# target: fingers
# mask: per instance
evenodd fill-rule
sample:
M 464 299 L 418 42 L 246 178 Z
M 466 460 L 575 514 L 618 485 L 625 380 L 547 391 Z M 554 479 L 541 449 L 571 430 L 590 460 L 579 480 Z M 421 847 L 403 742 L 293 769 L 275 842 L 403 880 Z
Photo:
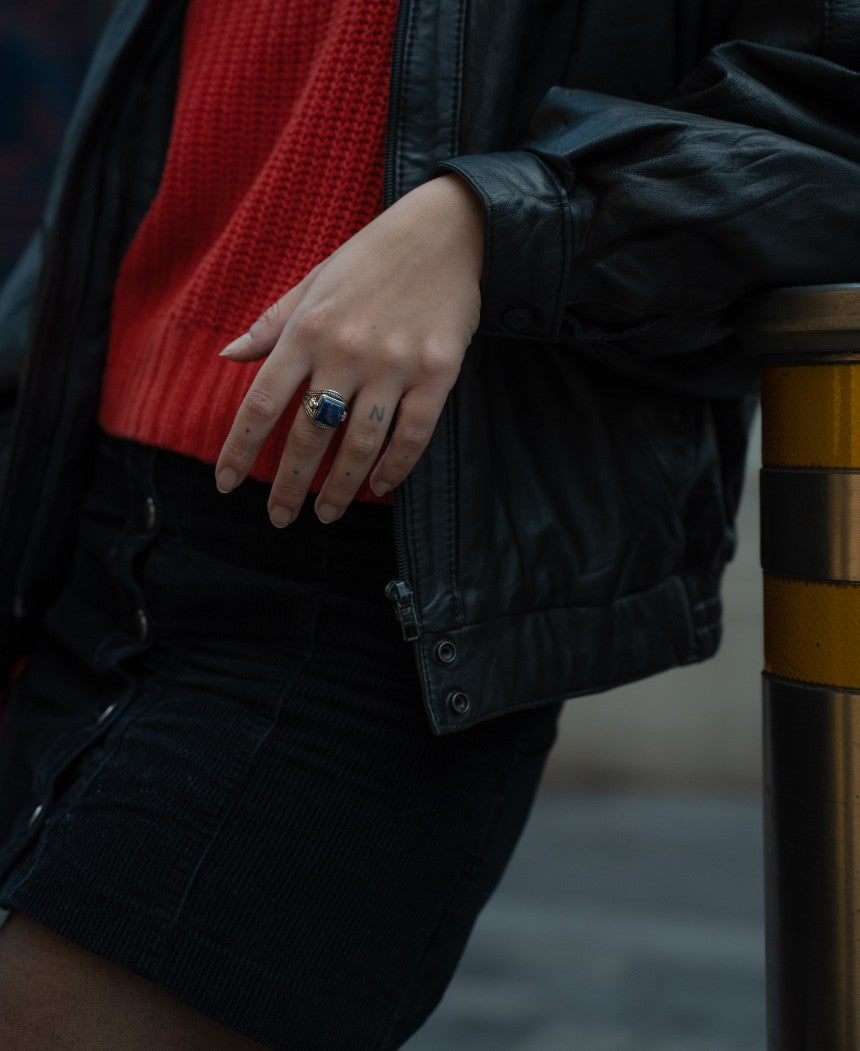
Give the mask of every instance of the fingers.
M 307 365 L 300 355 L 279 355 L 271 355 L 263 364 L 243 400 L 219 455 L 215 470 L 216 484 L 219 490 L 224 493 L 231 491 L 246 477 L 269 434 L 307 374 Z
M 437 421 L 442 411 L 447 391 L 439 397 L 426 392 L 410 391 L 402 399 L 399 406 L 397 423 L 389 444 L 370 478 L 370 487 L 375 494 L 381 498 L 405 480 L 428 445 Z
M 390 442 L 370 478 L 371 490 L 379 497 L 386 495 L 406 478 L 426 449 L 458 370 L 450 365 L 450 355 L 427 350 L 423 355 L 416 355 L 420 364 L 413 364 L 413 375 L 417 381 L 416 386 L 402 393 L 403 388 L 390 383 L 382 394 L 370 393 L 378 388 L 372 383 L 358 392 L 348 426 L 334 462 L 315 503 L 316 516 L 324 523 L 333 522 L 342 515 L 372 468 L 396 419 Z M 383 374 L 396 381 L 399 371 L 395 354 Z
M 372 474 L 369 485 L 378 497 L 388 493 L 405 479 L 427 446 L 444 403 L 445 393 L 408 392 L 401 400 L 395 387 L 382 394 L 370 395 L 362 391 L 351 407 L 335 460 L 315 501 L 315 512 L 322 523 L 330 523 L 341 517 L 379 457 L 397 413 L 397 421 L 389 444 Z M 298 516 L 328 446 L 337 430 L 318 426 L 300 408 L 289 431 L 280 464 L 270 490 L 268 511 L 271 522 L 280 529 L 288 525 Z M 278 382 L 267 374 L 264 366 L 241 406 L 216 467 L 216 481 L 221 492 L 231 491 L 246 476 L 267 436 L 289 399 L 285 393 L 278 397 Z M 348 401 L 352 390 L 344 385 L 338 389 Z M 300 379 L 287 385 L 294 391 Z M 320 387 L 313 379 L 311 389 Z
M 241 404 L 216 464 L 216 483 L 220 491 L 229 492 L 244 480 L 276 423 L 310 374 L 311 390 L 334 388 L 348 401 L 356 399 L 342 428 L 338 452 L 315 503 L 317 516 L 324 524 L 340 518 L 379 458 L 399 407 L 399 416 L 390 445 L 372 474 L 371 488 L 380 497 L 404 481 L 426 447 L 458 370 L 464 350 L 438 341 L 404 347 L 402 340 L 386 342 L 374 334 L 372 339 L 356 328 L 344 328 L 334 337 L 326 302 L 315 302 L 312 309 L 297 309 L 304 293 L 300 284 L 265 312 L 245 335 L 221 352 L 237 362 L 266 358 Z M 335 430 L 317 425 L 299 408 L 288 433 L 281 461 L 270 491 L 268 510 L 272 524 L 283 528 L 298 517 Z
M 335 433 L 335 429 L 322 427 L 312 422 L 304 410 L 299 409 L 288 434 L 281 461 L 269 494 L 268 511 L 272 524 L 279 528 L 289 525 L 298 515 L 328 445 Z M 312 383 L 311 390 L 322 389 Z M 343 396 L 348 400 L 348 393 L 344 389 Z
M 361 392 L 354 402 L 337 454 L 315 503 L 315 509 L 319 520 L 327 524 L 341 517 L 371 469 L 384 444 L 397 408 L 399 391 L 391 386 L 386 393 L 371 395 Z
M 324 523 L 332 522 L 341 517 L 369 472 L 385 441 L 397 401 L 397 394 L 393 391 L 372 400 L 362 396 L 352 405 L 336 457 L 316 501 L 315 507 L 318 518 Z M 300 511 L 327 447 L 337 431 L 318 427 L 300 410 L 289 432 L 278 471 L 271 487 L 268 508 L 270 519 L 276 526 L 282 527 L 294 521 Z M 312 390 L 318 386 L 312 381 Z
M 339 428 L 319 427 L 300 407 L 288 433 L 282 457 L 270 491 L 268 511 L 271 522 L 280 528 L 290 524 L 299 514 L 329 444 L 338 429 L 342 434 L 336 457 L 314 504 L 318 519 L 327 524 L 340 518 L 379 458 L 369 482 L 376 496 L 386 495 L 406 478 L 428 445 L 450 385 L 416 388 L 401 396 L 399 385 L 390 385 L 380 393 L 370 393 L 371 384 L 357 392 L 345 423 Z M 307 373 L 293 358 L 279 354 L 268 357 L 242 403 L 216 465 L 216 482 L 221 492 L 229 492 L 245 478 L 270 432 Z M 355 382 L 335 379 L 336 388 L 348 402 L 355 394 Z M 311 390 L 325 389 L 315 375 L 311 381 Z M 393 435 L 383 455 L 379 457 L 390 431 Z M 326 383 L 331 381 L 331 372 L 326 373 Z

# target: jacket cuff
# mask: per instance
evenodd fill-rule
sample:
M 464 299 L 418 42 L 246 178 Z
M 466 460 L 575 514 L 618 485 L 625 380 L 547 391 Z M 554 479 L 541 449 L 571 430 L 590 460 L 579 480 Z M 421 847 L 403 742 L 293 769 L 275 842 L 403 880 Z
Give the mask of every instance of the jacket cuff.
M 555 174 L 535 155 L 524 150 L 453 158 L 436 165 L 435 174 L 454 172 L 463 178 L 480 198 L 484 209 L 484 262 L 481 282 L 482 302 L 480 330 L 482 334 L 549 341 L 558 340 L 563 317 L 572 239 L 572 222 L 568 197 Z

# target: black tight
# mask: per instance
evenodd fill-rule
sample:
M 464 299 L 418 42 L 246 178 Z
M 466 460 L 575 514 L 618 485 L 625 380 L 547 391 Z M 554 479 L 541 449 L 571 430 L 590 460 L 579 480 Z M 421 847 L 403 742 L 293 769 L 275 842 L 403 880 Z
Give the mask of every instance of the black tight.
M 148 1051 L 258 1051 L 264 1046 L 212 1020 L 178 1000 L 152 982 L 95 955 L 56 934 L 21 913 L 13 912 L 0 930 L 0 1047 L 24 1051 Z

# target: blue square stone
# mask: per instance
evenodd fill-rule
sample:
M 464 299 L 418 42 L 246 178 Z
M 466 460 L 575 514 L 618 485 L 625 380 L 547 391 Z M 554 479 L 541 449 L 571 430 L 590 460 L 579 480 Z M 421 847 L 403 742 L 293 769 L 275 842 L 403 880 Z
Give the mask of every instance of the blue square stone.
M 334 399 L 327 395 L 320 395 L 318 404 L 314 414 L 316 422 L 324 426 L 335 427 L 341 423 L 344 417 L 345 407 L 341 401 Z

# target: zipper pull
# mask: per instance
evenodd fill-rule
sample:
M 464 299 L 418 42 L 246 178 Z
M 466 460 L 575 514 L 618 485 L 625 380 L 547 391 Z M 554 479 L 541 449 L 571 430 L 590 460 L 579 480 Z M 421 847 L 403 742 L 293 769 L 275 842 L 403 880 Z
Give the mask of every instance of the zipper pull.
M 386 597 L 395 605 L 395 614 L 400 623 L 404 639 L 408 642 L 415 641 L 420 637 L 420 633 L 414 604 L 412 591 L 403 580 L 392 580 L 387 585 L 385 591 Z

